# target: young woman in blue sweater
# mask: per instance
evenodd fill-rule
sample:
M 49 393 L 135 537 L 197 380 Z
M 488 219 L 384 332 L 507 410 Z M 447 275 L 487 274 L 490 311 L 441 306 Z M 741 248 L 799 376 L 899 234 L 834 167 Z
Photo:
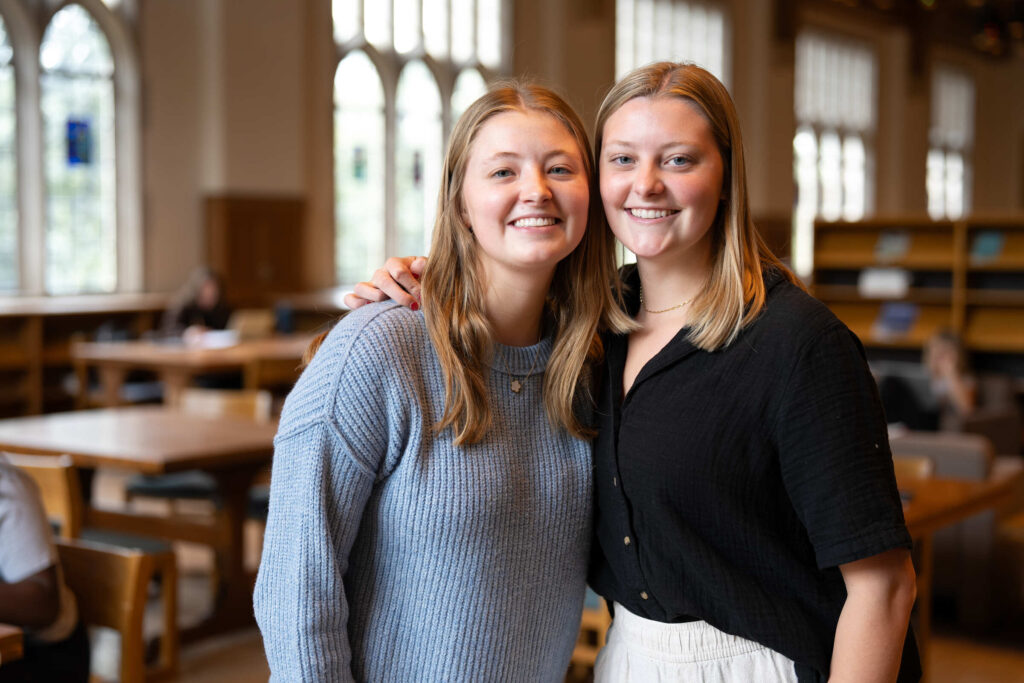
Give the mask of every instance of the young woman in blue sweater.
M 471 105 L 454 128 L 445 161 L 422 312 L 387 304 L 364 307 L 341 320 L 322 343 L 287 400 L 275 444 L 269 514 L 254 607 L 274 681 L 561 681 L 577 636 L 591 534 L 591 367 L 601 352 L 598 330 L 629 327 L 608 286 L 615 276 L 611 234 L 587 227 L 599 208 L 590 196 L 593 161 L 583 126 L 571 108 L 553 92 L 536 86 L 511 84 L 497 87 Z

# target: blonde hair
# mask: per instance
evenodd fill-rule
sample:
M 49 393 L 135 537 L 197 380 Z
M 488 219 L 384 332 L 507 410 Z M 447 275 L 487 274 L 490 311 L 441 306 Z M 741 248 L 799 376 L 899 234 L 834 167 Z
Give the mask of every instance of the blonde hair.
M 614 237 L 600 226 L 601 209 L 596 182 L 596 169 L 583 123 L 569 105 L 553 91 L 538 85 L 513 82 L 499 83 L 469 106 L 454 127 L 445 158 L 433 237 L 427 266 L 422 278 L 422 297 L 428 331 L 439 358 L 446 390 L 444 415 L 434 429 L 454 428 L 456 445 L 470 444 L 481 440 L 493 419 L 486 392 L 487 364 L 493 353 L 494 342 L 491 326 L 484 312 L 484 287 L 478 267 L 476 239 L 462 218 L 464 178 L 472 144 L 481 128 L 493 117 L 504 112 L 537 112 L 555 117 L 574 138 L 579 148 L 590 187 L 589 225 L 579 246 L 557 265 L 548 294 L 547 315 L 554 341 L 543 384 L 544 405 L 551 424 L 564 427 L 579 439 L 592 436 L 594 431 L 579 419 L 579 407 L 592 401 L 593 365 L 604 356 L 598 330 L 609 329 L 618 332 L 630 329 L 631 322 L 620 307 L 621 293 L 614 261 Z
M 802 287 L 797 277 L 773 255 L 754 225 L 748 207 L 745 166 L 740 126 L 733 102 L 723 84 L 709 72 L 693 64 L 662 62 L 641 67 L 624 76 L 607 94 L 598 112 L 595 135 L 595 158 L 600 159 L 603 133 L 609 118 L 628 101 L 637 98 L 679 98 L 693 104 L 708 122 L 722 159 L 724 197 L 711 228 L 711 270 L 705 286 L 691 308 L 689 340 L 697 347 L 710 351 L 726 346 L 734 340 L 742 329 L 756 318 L 763 308 L 766 292 L 761 271 L 767 267 L 779 270 L 788 280 Z

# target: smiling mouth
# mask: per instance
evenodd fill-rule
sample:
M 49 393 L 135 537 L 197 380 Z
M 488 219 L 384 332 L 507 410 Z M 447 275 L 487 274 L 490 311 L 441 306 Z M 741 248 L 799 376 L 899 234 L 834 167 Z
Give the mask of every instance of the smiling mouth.
M 663 218 L 678 213 L 678 210 L 654 209 L 632 208 L 627 210 L 627 212 L 634 217 L 642 219 L 652 219 Z
M 533 217 L 529 218 L 522 218 L 512 222 L 512 227 L 523 228 L 534 228 L 551 226 L 557 223 L 558 219 L 551 217 Z

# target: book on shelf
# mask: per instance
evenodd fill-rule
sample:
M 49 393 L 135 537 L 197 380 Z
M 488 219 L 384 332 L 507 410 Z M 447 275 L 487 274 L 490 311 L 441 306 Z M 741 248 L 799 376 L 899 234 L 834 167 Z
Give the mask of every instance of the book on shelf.
M 873 323 L 871 332 L 873 337 L 881 340 L 901 338 L 907 335 L 916 323 L 919 313 L 919 306 L 913 302 L 897 301 L 886 301 L 880 306 L 878 315 Z
M 911 235 L 905 231 L 890 231 L 881 231 L 876 240 L 874 248 L 874 255 L 877 262 L 884 263 L 889 263 L 897 261 L 905 257 L 909 250 L 911 243 Z
M 859 272 L 857 286 L 859 296 L 866 298 L 897 299 L 904 298 L 909 291 L 912 281 L 912 275 L 908 270 L 900 268 L 866 268 Z
M 994 230 L 985 230 L 976 233 L 971 245 L 970 258 L 971 263 L 975 265 L 979 265 L 991 262 L 997 260 L 1002 253 L 1005 241 L 1005 237 L 1002 232 Z

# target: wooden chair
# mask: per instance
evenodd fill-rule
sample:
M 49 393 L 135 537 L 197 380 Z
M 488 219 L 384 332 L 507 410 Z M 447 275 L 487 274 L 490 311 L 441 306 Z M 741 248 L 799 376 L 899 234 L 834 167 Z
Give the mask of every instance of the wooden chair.
M 62 543 L 81 540 L 112 552 L 125 552 L 139 554 L 139 579 L 143 585 L 142 601 L 143 609 L 145 604 L 145 588 L 156 574 L 161 577 L 161 597 L 164 620 L 158 662 L 152 673 L 159 674 L 175 672 L 178 664 L 177 595 L 177 569 L 176 558 L 170 545 L 158 539 L 83 528 L 84 506 L 78 472 L 69 456 L 48 456 L 7 454 L 7 459 L 27 473 L 36 483 L 42 495 L 44 509 L 56 529 Z M 136 655 L 129 648 L 136 638 L 141 643 L 143 636 L 140 616 L 138 629 L 122 647 L 122 673 L 128 665 L 125 660 Z M 122 681 L 142 679 L 127 679 L 122 676 Z
M 145 641 L 143 637 L 143 623 L 149 579 L 154 570 L 153 557 L 138 550 L 98 544 L 77 540 L 59 539 L 57 546 L 65 581 L 76 598 L 80 617 L 85 624 L 115 629 L 121 637 L 121 659 L 119 676 L 121 683 L 140 683 L 146 680 L 145 653 Z M 162 651 L 161 658 L 169 654 Z
M 897 480 L 905 479 L 924 478 L 932 476 L 935 468 L 934 462 L 931 458 L 924 456 L 897 456 L 893 458 L 894 469 Z
M 80 538 L 84 511 L 77 471 L 69 455 L 53 456 L 26 456 L 6 453 L 8 460 L 24 471 L 34 480 L 40 493 L 44 509 L 54 526 L 55 532 L 62 538 Z
M 183 412 L 210 417 L 222 417 L 227 416 L 246 417 L 262 422 L 268 421 L 271 417 L 272 397 L 269 392 L 259 390 L 207 389 L 191 387 L 183 390 L 179 407 Z
M 273 335 L 276 322 L 274 312 L 268 308 L 244 308 L 233 311 L 228 321 L 227 328 L 237 333 L 239 338 L 243 340 L 256 339 L 263 339 Z

